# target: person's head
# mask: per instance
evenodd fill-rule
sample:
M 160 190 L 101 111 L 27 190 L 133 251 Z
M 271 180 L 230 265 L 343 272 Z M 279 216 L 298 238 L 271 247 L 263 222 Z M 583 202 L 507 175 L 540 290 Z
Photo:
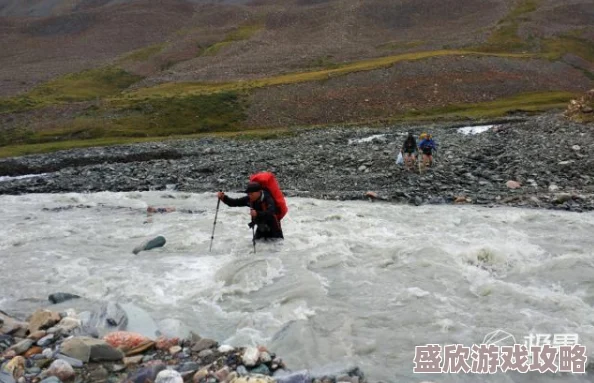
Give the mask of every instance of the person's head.
M 415 143 L 415 140 L 413 135 L 412 132 L 409 132 L 407 137 L 405 141 L 407 143 L 411 145 Z
M 423 132 L 420 136 L 421 141 L 422 140 L 427 138 L 427 133 Z
M 249 182 L 245 191 L 248 195 L 249 198 L 252 202 L 257 200 L 261 196 L 262 188 L 260 184 L 256 182 Z

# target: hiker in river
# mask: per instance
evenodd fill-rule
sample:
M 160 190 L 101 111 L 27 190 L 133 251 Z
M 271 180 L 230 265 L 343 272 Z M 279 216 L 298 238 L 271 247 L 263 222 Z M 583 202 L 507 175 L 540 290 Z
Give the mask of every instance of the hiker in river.
M 282 239 L 284 238 L 281 226 L 276 214 L 278 214 L 277 207 L 275 202 L 268 190 L 263 190 L 262 186 L 256 182 L 249 182 L 245 191 L 246 196 L 236 199 L 231 198 L 227 196 L 222 192 L 218 192 L 218 197 L 222 202 L 231 207 L 240 207 L 245 206 L 250 207 L 250 214 L 252 221 L 247 225 L 251 228 L 257 226 L 254 237 L 255 240 L 262 239 Z
M 419 148 L 423 155 L 423 164 L 425 167 L 433 165 L 433 153 L 437 150 L 437 146 L 433 139 L 431 135 L 426 133 L 424 133 L 420 136 L 421 140 L 419 144 Z
M 401 149 L 401 152 L 403 156 L 406 168 L 409 170 L 414 167 L 415 163 L 416 156 L 417 150 L 417 146 L 416 141 L 412 133 L 413 132 L 409 132 L 407 137 Z

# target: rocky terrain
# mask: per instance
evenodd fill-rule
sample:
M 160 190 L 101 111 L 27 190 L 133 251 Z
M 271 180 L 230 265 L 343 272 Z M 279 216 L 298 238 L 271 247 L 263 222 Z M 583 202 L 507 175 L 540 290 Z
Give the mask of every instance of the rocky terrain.
M 185 382 L 202 383 L 313 383 L 363 383 L 367 381 L 363 373 L 356 367 L 336 368 L 310 371 L 306 370 L 292 371 L 286 367 L 281 358 L 263 346 L 238 348 L 220 344 L 215 340 L 202 337 L 192 332 L 184 336 L 173 333 L 158 335 L 145 333 L 151 318 L 140 309 L 141 316 L 131 317 L 122 306 L 115 302 L 97 302 L 90 311 L 77 312 L 73 309 L 63 309 L 71 299 L 78 300 L 78 296 L 65 293 L 59 293 L 48 296 L 56 304 L 67 302 L 65 306 L 51 305 L 47 308 L 41 308 L 23 318 L 12 317 L 0 311 L 0 383 L 68 383 L 72 382 L 137 383 L 181 383 Z
M 457 130 L 463 123 L 452 125 L 402 125 L 361 128 L 339 127 L 321 130 L 295 130 L 293 135 L 267 140 L 237 140 L 214 138 L 72 150 L 45 155 L 35 155 L 0 160 L 0 176 L 5 176 L 0 185 L 1 194 L 154 190 L 177 190 L 189 192 L 241 191 L 251 173 L 259 171 L 273 171 L 286 195 L 334 199 L 364 199 L 369 191 L 376 193 L 379 200 L 410 204 L 475 204 L 489 206 L 503 205 L 581 211 L 594 210 L 594 160 L 589 153 L 594 141 L 594 130 L 591 124 L 573 123 L 557 113 L 484 122 L 494 126 L 481 134 L 463 134 Z M 422 131 L 431 132 L 438 145 L 434 166 L 420 172 L 417 166 L 413 172 L 395 163 L 396 157 L 408 131 L 412 131 L 417 138 Z M 36 173 L 38 177 L 10 178 Z

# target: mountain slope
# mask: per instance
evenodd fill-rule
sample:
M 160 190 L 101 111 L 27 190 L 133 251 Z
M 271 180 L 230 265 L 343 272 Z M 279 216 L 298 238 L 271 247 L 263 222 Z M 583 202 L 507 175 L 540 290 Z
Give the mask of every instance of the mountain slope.
M 0 0 L 0 70 L 0 127 L 8 133 L 0 145 L 26 144 L 77 138 L 131 137 L 178 133 L 183 134 L 225 130 L 331 123 L 357 123 L 419 115 L 443 108 L 527 96 L 527 100 L 549 100 L 526 110 L 559 105 L 559 93 L 570 97 L 594 87 L 594 9 L 590 0 L 497 0 L 266 0 L 209 2 L 198 0 L 69 0 L 28 1 Z M 211 110 L 227 111 L 228 104 L 212 105 L 213 100 L 236 103 L 232 121 L 193 124 L 192 120 L 173 122 L 165 131 L 149 127 L 169 123 L 161 118 L 169 96 L 177 98 L 178 115 L 190 116 L 199 112 L 192 107 L 198 94 L 206 95 L 227 91 L 228 97 L 202 99 Z

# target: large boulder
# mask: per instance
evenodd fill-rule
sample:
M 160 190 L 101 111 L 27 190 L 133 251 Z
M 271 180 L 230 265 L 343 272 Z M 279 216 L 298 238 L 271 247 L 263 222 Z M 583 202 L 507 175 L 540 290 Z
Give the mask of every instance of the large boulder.
M 0 335 L 5 334 L 14 334 L 18 332 L 22 333 L 21 336 L 23 336 L 26 331 L 28 327 L 28 323 L 19 321 L 15 319 L 1 311 L 0 312 Z
M 49 328 L 58 323 L 62 319 L 59 313 L 47 310 L 41 309 L 34 312 L 29 320 L 29 325 L 28 327 L 29 333 L 33 333 L 39 330 L 44 330 Z
M 571 100 L 564 114 L 567 118 L 573 121 L 578 122 L 589 122 L 594 121 L 594 88 L 578 99 Z
M 141 308 L 131 303 L 121 304 L 114 302 L 108 302 L 95 307 L 90 311 L 83 312 L 79 316 L 82 322 L 81 329 L 79 335 L 86 335 L 101 338 L 110 333 L 116 331 L 126 331 L 139 333 L 150 338 L 156 338 L 159 334 L 159 327 L 149 314 Z
M 65 355 L 85 362 L 94 361 L 118 361 L 123 359 L 124 355 L 121 351 L 107 343 L 106 341 L 88 337 L 74 337 L 64 341 L 61 348 L 61 352 Z
M 112 302 L 108 302 L 102 304 L 99 308 L 90 312 L 85 312 L 80 314 L 80 318 L 82 321 L 82 333 L 96 337 L 102 337 L 109 332 L 125 330 L 128 322 L 128 319 L 124 310 L 118 303 Z

